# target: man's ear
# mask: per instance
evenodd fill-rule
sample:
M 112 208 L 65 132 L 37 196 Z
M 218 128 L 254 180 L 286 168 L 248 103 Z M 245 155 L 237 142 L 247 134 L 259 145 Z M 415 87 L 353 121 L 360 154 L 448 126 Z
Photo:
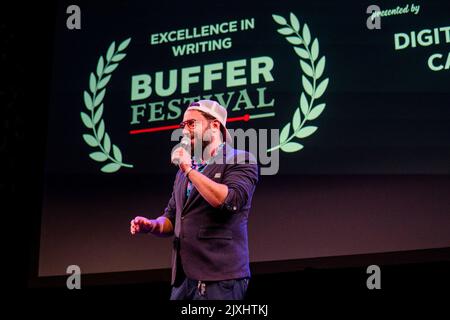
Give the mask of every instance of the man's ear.
M 220 131 L 220 125 L 219 121 L 215 120 L 212 122 L 212 127 L 215 131 L 216 130 Z

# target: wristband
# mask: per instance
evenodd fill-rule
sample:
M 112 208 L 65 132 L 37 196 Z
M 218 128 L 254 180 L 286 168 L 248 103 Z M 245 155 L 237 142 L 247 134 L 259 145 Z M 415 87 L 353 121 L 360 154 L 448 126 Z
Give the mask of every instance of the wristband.
M 191 167 L 185 172 L 185 177 L 187 177 L 188 179 L 188 174 L 194 169 Z

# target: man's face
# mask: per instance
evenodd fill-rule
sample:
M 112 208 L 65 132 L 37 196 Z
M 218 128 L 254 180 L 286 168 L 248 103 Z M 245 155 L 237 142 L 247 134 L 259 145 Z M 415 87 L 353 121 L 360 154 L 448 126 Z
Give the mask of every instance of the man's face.
M 183 134 L 188 134 L 191 138 L 191 147 L 193 150 L 195 146 L 199 146 L 201 145 L 203 149 L 209 144 L 211 140 L 210 123 L 211 121 L 206 119 L 199 111 L 195 110 L 189 110 L 184 113 L 183 122 L 187 121 L 188 122 L 183 129 Z

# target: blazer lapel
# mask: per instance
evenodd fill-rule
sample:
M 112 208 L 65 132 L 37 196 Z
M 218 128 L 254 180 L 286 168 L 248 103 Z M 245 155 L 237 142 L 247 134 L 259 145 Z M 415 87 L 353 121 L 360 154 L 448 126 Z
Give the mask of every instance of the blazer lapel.
M 183 208 L 186 202 L 186 195 L 187 185 L 188 181 L 184 174 L 181 174 L 179 183 L 178 184 L 178 188 L 177 192 L 180 196 L 180 207 Z
M 201 196 L 195 187 L 193 187 L 188 198 L 187 198 L 183 208 L 183 211 L 187 210 L 191 205 L 197 197 Z M 215 165 L 214 164 L 210 164 L 209 166 L 208 164 L 202 173 L 202 174 L 208 177 L 208 178 L 212 178 L 210 176 L 213 170 Z M 184 192 L 184 197 L 186 197 L 187 179 L 185 176 L 186 182 Z

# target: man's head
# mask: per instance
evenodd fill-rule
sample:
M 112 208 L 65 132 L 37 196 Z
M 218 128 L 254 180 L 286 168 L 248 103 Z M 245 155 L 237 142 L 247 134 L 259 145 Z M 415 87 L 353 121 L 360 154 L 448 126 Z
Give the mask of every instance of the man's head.
M 218 144 L 225 140 L 229 141 L 231 139 L 226 128 L 226 123 L 227 113 L 226 109 L 213 100 L 199 100 L 201 101 L 191 103 L 184 114 L 183 121 L 183 134 L 189 134 L 191 138 L 191 147 L 198 146 L 200 142 L 203 149 L 211 143 Z

